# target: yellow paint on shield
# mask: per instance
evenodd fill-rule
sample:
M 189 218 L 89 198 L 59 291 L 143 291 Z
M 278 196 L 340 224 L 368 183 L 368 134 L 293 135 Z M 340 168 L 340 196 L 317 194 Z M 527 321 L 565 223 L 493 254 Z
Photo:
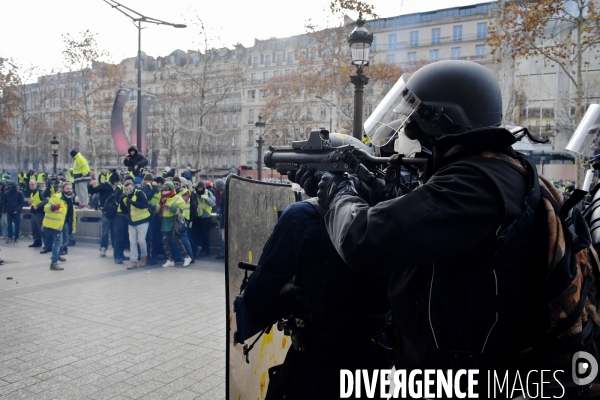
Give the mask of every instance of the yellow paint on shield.
M 282 349 L 285 349 L 286 344 L 287 340 L 285 336 L 282 339 Z
M 252 253 L 250 250 L 248 253 L 248 259 L 251 264 L 252 261 Z
M 260 385 L 261 397 L 264 398 L 265 396 L 264 392 L 266 385 L 266 371 L 262 373 L 260 381 Z

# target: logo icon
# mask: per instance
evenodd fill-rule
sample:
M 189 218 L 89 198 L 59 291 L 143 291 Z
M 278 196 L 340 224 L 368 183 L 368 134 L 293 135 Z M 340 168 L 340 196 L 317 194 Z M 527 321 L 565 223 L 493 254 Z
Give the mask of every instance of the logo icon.
M 590 384 L 594 380 L 598 374 L 598 363 L 596 359 L 590 354 L 581 350 L 580 352 L 575 353 L 572 359 L 572 374 L 573 382 L 578 385 L 583 386 Z M 587 373 L 590 373 L 585 377 L 579 377 Z

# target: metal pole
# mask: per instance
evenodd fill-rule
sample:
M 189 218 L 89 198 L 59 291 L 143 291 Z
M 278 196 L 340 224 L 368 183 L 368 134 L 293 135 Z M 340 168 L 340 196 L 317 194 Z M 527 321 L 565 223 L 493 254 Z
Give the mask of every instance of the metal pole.
M 137 143 L 138 151 L 143 154 L 142 151 L 142 117 L 141 108 L 142 110 L 141 89 L 142 85 L 141 78 L 142 65 L 141 48 L 141 21 L 138 21 L 138 59 L 137 92 Z
M 351 76 L 351 82 L 355 85 L 354 100 L 354 109 L 353 132 L 353 136 L 362 142 L 363 130 L 362 116 L 363 112 L 363 106 L 364 86 L 369 82 L 369 78 L 364 75 L 362 67 L 357 67 L 357 73 L 355 76 Z
M 264 142 L 263 137 L 264 136 L 260 135 L 258 141 L 258 168 L 258 180 L 262 182 L 262 160 L 263 156 L 262 151 L 262 147 Z
M 55 151 L 53 154 L 53 171 L 54 175 L 57 175 L 57 157 L 58 155 Z

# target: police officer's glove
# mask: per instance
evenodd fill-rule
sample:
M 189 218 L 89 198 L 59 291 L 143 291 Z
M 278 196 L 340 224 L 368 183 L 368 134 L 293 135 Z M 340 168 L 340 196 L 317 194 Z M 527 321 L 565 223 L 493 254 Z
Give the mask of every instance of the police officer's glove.
M 355 189 L 353 179 L 346 174 L 340 174 L 324 173 L 318 185 L 318 189 L 317 196 L 319 205 L 324 208 L 329 208 L 334 198 L 339 195 L 346 195 L 344 194 L 359 196 Z
M 313 197 L 317 197 L 318 186 L 322 173 L 309 166 L 303 165 L 296 171 L 288 171 L 287 174 L 289 180 L 300 185 L 308 196 Z

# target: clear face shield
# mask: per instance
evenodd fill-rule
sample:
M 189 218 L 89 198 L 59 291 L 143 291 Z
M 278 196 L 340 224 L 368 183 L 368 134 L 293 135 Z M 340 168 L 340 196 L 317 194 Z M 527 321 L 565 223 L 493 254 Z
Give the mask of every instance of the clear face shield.
M 400 153 L 408 157 L 410 152 L 413 155 L 421 150 L 417 140 L 412 140 L 405 135 L 403 129 L 409 121 L 409 119 L 413 113 L 417 112 L 421 104 L 420 99 L 408 88 L 406 84 L 411 74 L 404 74 L 392 88 L 365 122 L 364 129 L 374 146 L 383 147 L 396 137 L 399 138 L 395 144 L 395 149 L 398 147 Z
M 597 156 L 600 160 L 600 105 L 592 103 L 589 107 L 566 147 L 565 150 L 576 158 L 584 162 L 592 162 Z

